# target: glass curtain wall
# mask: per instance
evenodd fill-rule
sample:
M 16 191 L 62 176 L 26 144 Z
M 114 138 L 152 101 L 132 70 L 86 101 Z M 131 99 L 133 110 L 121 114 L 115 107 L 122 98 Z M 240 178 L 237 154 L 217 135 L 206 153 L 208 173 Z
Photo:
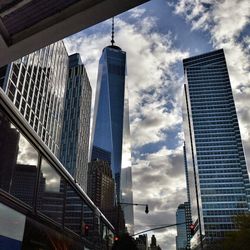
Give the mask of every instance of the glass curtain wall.
M 59 145 L 61 134 L 62 120 L 62 116 L 65 90 L 68 71 L 68 57 L 66 49 L 63 42 L 59 41 L 28 55 L 23 57 L 0 69 L 0 85 L 20 112 L 39 136 L 51 150 L 54 154 L 58 155 Z
M 109 239 L 105 242 L 100 241 L 103 233 L 101 230 L 103 221 L 98 217 L 101 217 L 95 206 L 86 197 L 85 200 L 75 183 L 71 183 L 60 168 L 50 158 L 45 156 L 44 152 L 41 145 L 33 144 L 27 135 L 27 130 L 24 134 L 9 117 L 5 111 L 0 106 L 0 205 L 0 209 L 6 211 L 11 210 L 1 202 L 6 203 L 6 199 L 1 198 L 7 197 L 22 211 L 26 210 L 26 219 L 23 240 L 23 246 L 42 249 L 54 249 L 54 244 L 58 244 L 58 250 L 67 246 L 67 249 L 82 249 L 83 245 L 80 248 L 76 247 L 80 239 L 86 239 L 90 242 L 95 245 L 95 249 L 107 249 Z M 74 244 L 74 240 L 66 237 L 72 233 L 77 240 Z M 110 226 L 106 224 L 107 230 L 106 234 L 112 234 Z M 87 235 L 84 229 L 84 225 L 89 225 L 89 232 Z M 60 240 L 61 230 L 65 230 L 63 240 Z M 48 229 L 48 223 L 52 223 L 52 227 Z M 41 225 L 41 219 L 47 223 Z M 27 215 L 33 214 L 32 218 Z M 0 231 L 0 238 L 2 237 L 1 230 Z M 33 238 L 33 243 L 29 240 Z
M 249 180 L 237 117 L 230 81 L 223 49 L 183 60 L 186 81 L 185 88 L 185 99 L 184 120 L 186 147 L 186 155 L 188 174 L 191 207 L 192 211 L 193 223 L 197 223 L 198 213 L 200 211 L 200 221 L 202 228 L 202 232 L 208 241 L 212 241 L 220 237 L 224 237 L 226 232 L 237 230 L 237 226 L 234 222 L 233 216 L 245 213 L 249 211 Z

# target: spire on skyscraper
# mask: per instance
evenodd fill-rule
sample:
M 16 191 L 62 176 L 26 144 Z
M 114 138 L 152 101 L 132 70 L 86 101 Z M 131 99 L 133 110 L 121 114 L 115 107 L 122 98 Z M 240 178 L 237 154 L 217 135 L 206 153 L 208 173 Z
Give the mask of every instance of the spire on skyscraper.
M 114 17 L 112 17 L 112 26 L 111 39 L 111 43 L 113 47 L 115 42 L 114 39 Z

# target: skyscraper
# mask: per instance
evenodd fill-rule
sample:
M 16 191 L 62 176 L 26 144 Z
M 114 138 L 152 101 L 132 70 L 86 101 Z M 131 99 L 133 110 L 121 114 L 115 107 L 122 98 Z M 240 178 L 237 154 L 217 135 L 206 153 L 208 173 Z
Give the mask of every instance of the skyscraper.
M 187 243 L 186 250 L 191 249 L 191 245 L 190 243 L 192 235 L 191 234 L 191 228 L 190 228 L 192 224 L 191 208 L 190 187 L 189 189 L 188 166 L 187 161 L 186 150 L 185 141 L 184 143 L 183 149 L 184 157 L 184 161 L 185 173 L 186 179 L 187 197 L 188 202 L 184 202 L 185 211 L 186 221 L 186 227 L 187 239 Z
M 56 156 L 59 152 L 59 146 L 61 135 L 64 94 L 68 71 L 68 57 L 66 49 L 63 42 L 59 41 L 28 55 L 23 57 L 0 69 L 0 87 L 2 87 L 8 96 L 30 125 Z
M 133 203 L 133 199 L 132 180 L 132 168 L 130 167 L 126 167 L 128 168 L 122 168 L 121 171 L 121 187 L 122 193 L 121 202 L 128 203 Z M 124 213 L 125 221 L 127 230 L 132 236 L 134 233 L 134 213 L 133 206 L 123 205 L 125 206 L 122 206 Z
M 132 172 L 131 149 L 131 143 L 129 117 L 129 104 L 128 91 L 127 84 L 125 90 L 124 106 L 124 110 L 123 133 L 123 139 L 122 158 L 121 181 L 121 202 L 124 203 L 133 203 L 133 193 Z M 134 206 L 132 205 L 122 205 L 122 206 L 124 213 L 125 221 L 127 230 L 130 235 L 134 235 Z
M 81 186 L 87 192 L 87 173 L 88 161 L 89 139 L 90 124 L 91 102 L 91 94 L 92 92 L 90 83 L 86 71 L 79 54 L 74 54 L 69 57 L 69 75 L 66 90 L 64 106 L 64 114 L 62 135 L 60 151 L 60 160 L 65 167 Z
M 123 130 L 124 102 L 125 79 L 126 67 L 126 53 L 117 46 L 114 45 L 114 41 L 112 37 L 112 45 L 105 47 L 102 52 L 102 55 L 99 62 L 98 76 L 96 92 L 94 115 L 93 121 L 91 151 L 96 147 L 103 149 L 111 153 L 111 166 L 116 185 L 116 191 L 117 199 L 120 200 L 120 182 L 121 168 L 122 152 Z
M 191 216 L 189 207 L 190 207 L 188 202 L 183 203 L 185 204 L 180 204 L 176 212 L 176 223 L 178 224 L 180 223 L 180 225 L 177 225 L 176 247 L 176 250 L 186 250 L 190 249 L 190 231 L 188 227 L 188 226 L 190 219 Z M 185 224 L 181 224 L 182 223 L 187 223 Z
M 110 166 L 108 162 L 103 160 L 96 160 L 90 162 L 88 168 L 88 180 L 87 193 L 91 199 L 95 204 L 95 205 L 99 207 L 101 211 L 105 214 L 105 211 L 110 210 L 114 208 L 114 195 L 115 187 L 114 180 L 112 177 L 112 172 L 110 168 Z
M 196 232 L 191 241 L 193 246 L 201 244 L 200 235 L 202 233 L 204 240 L 204 244 L 212 242 L 217 239 L 224 236 L 226 232 L 237 230 L 237 228 L 233 221 L 233 216 L 245 213 L 249 211 L 249 180 L 237 117 L 232 91 L 225 58 L 223 50 L 216 51 L 193 57 L 183 60 L 186 85 L 184 85 L 184 123 L 187 167 L 192 217 Z

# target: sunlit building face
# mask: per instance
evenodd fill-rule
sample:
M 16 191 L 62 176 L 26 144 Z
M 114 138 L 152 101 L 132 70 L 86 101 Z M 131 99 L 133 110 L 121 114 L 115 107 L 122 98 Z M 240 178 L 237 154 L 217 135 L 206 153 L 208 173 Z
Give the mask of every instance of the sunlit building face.
M 56 155 L 58 155 L 59 145 L 61 135 L 64 95 L 68 71 L 68 57 L 66 49 L 62 41 L 59 41 L 28 55 L 23 57 L 0 69 L 0 85 L 5 91 L 8 96 L 26 120 L 39 136 L 51 150 Z
M 115 177 L 117 198 L 120 199 L 120 178 L 121 172 L 122 150 L 123 127 L 124 105 L 125 78 L 126 64 L 126 53 L 116 46 L 109 46 L 104 49 L 99 64 L 97 85 L 96 94 L 94 115 L 92 131 L 93 131 L 92 137 L 91 150 L 95 149 L 97 147 L 111 153 L 111 166 L 114 179 Z M 94 160 L 92 156 L 92 160 Z
M 184 111 L 184 123 L 186 146 L 186 158 L 189 192 L 193 222 L 197 224 L 200 215 L 200 228 L 203 235 L 210 241 L 224 236 L 226 232 L 237 230 L 237 226 L 234 222 L 233 216 L 245 213 L 249 211 L 249 180 L 237 117 L 231 86 L 224 54 L 223 49 L 190 58 L 183 60 L 186 82 L 185 86 Z M 198 229 L 197 235 L 201 232 Z

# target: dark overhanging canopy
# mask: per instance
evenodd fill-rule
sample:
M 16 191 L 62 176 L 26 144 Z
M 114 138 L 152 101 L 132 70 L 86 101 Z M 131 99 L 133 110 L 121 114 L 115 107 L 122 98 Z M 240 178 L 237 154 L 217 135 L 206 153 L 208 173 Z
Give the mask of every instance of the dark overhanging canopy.
M 23 56 L 82 30 L 139 5 L 149 0 L 38 0 L 7 0 L 0 3 L 0 67 Z

